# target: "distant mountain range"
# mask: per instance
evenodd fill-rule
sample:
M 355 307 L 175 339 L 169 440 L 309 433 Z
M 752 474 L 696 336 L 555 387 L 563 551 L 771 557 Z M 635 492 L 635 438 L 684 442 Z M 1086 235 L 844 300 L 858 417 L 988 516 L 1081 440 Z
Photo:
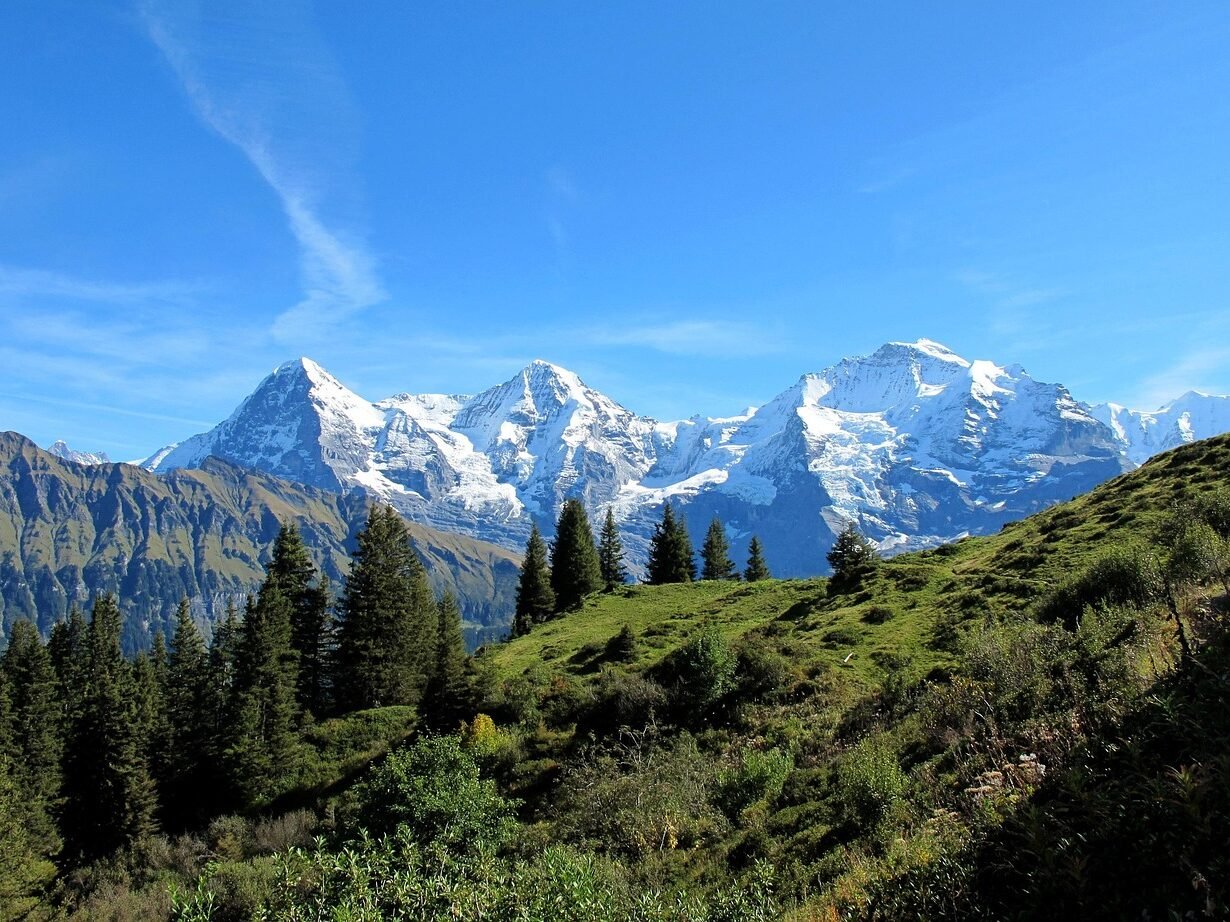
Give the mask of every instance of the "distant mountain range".
M 117 592 L 126 617 L 123 641 L 129 651 L 147 646 L 154 630 L 166 630 L 179 600 L 187 596 L 205 630 L 231 601 L 240 607 L 264 577 L 264 565 L 281 521 L 296 522 L 314 559 L 339 592 L 354 536 L 365 520 L 370 501 L 362 492 L 343 493 L 295 484 L 218 458 L 202 459 L 196 469 L 172 471 L 161 477 L 131 465 L 103 463 L 82 464 L 42 450 L 21 435 L 0 432 L 0 647 L 14 620 L 30 617 L 46 632 L 74 604 L 86 608 L 95 592 Z M 460 597 L 472 642 L 502 633 L 511 616 L 519 567 L 519 555 L 487 543 L 413 523 L 411 537 L 438 590 L 450 589 Z
M 534 521 L 549 534 L 564 499 L 579 497 L 595 516 L 609 505 L 622 525 L 634 571 L 642 566 L 649 536 L 664 502 L 677 502 L 696 538 L 714 515 L 721 517 L 738 554 L 754 532 L 760 536 L 775 575 L 802 576 L 824 571 L 824 554 L 845 522 L 854 521 L 887 552 L 931 546 L 968 534 L 984 533 L 1091 488 L 1163 449 L 1230 430 L 1230 399 L 1190 393 L 1153 414 L 1079 403 L 1062 385 L 1037 382 L 1019 366 L 966 360 L 936 342 L 893 343 L 804 377 L 763 406 L 729 417 L 662 422 L 635 414 L 562 367 L 536 360 L 509 380 L 473 396 L 404 393 L 372 402 L 354 393 L 309 358 L 279 366 L 218 427 L 151 454 L 142 466 L 160 473 L 205 465 L 212 456 L 327 491 L 356 491 L 392 504 L 411 520 L 519 550 Z

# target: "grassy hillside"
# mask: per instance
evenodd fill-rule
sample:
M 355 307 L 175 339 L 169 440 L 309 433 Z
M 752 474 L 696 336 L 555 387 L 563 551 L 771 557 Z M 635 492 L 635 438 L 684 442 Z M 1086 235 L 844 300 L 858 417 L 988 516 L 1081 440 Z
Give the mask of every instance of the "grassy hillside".
M 582 610 L 544 625 L 525 636 L 483 650 L 483 660 L 502 678 L 513 678 L 535 667 L 579 677 L 596 672 L 604 645 L 627 624 L 643 637 L 633 668 L 649 667 L 703 627 L 713 625 L 732 640 L 749 634 L 781 647 L 798 667 L 842 667 L 855 681 L 876 683 L 908 661 L 921 674 L 951 661 L 945 641 L 961 623 L 988 615 L 1021 612 L 1113 545 L 1147 542 L 1179 501 L 1230 486 L 1230 436 L 1223 436 L 1163 454 L 1083 496 L 1004 527 L 998 535 L 968 538 L 933 550 L 888 559 L 857 593 L 829 596 L 826 579 L 627 587 L 613 594 L 592 596 Z
M 337 585 L 345 574 L 353 537 L 366 519 L 368 502 L 357 494 L 342 495 L 297 485 L 211 458 L 198 470 L 180 470 L 161 477 L 130 465 L 116 464 L 87 467 L 62 460 L 15 433 L 0 433 L 0 637 L 19 618 L 33 619 L 45 631 L 75 603 L 85 608 L 94 592 L 117 592 L 128 620 L 124 643 L 129 650 L 146 646 L 153 631 L 165 625 L 180 598 L 188 596 L 203 619 L 221 616 L 228 602 L 240 603 L 263 579 L 265 558 L 281 521 L 297 523 L 318 567 Z M 509 622 L 517 577 L 518 557 L 494 545 L 410 523 L 411 536 L 438 589 L 457 593 L 473 632 L 502 628 Z
M 978 915 L 978 899 L 1000 906 L 1007 885 L 979 863 L 1013 864 L 1004 851 L 1022 847 L 1017 816 L 1032 795 L 1073 808 L 1041 780 L 1046 770 L 1061 789 L 1079 770 L 1079 753 L 1115 747 L 1126 725 L 1151 727 L 1155 761 L 1114 782 L 1142 798 L 1163 796 L 1171 770 L 1198 739 L 1200 762 L 1221 765 L 1190 782 L 1203 793 L 1226 780 L 1230 744 L 1219 721 L 1199 731 L 1160 720 L 1151 696 L 1164 686 L 1212 693 L 1197 681 L 1204 666 L 1180 661 L 1173 622 L 1162 603 L 1055 612 L 1062 587 L 1118 548 L 1140 548 L 1165 564 L 1165 536 L 1180 506 L 1230 488 L 1230 435 L 1169 452 L 1085 495 L 989 535 L 887 560 L 855 590 L 833 595 L 826 579 L 624 588 L 508 643 L 488 646 L 476 659 L 482 689 L 479 706 L 496 716 L 510 753 L 497 762 L 506 786 L 527 801 L 525 818 L 559 838 L 620 856 L 648 878 L 716 882 L 766 859 L 779 869 L 779 885 L 799 903 L 798 918 L 857 917 L 938 911 L 937 892 L 968 900 L 943 912 Z M 1221 657 L 1219 582 L 1177 590 L 1185 625 L 1210 663 Z M 702 637 L 723 637 L 738 664 L 721 698 L 698 698 L 693 687 Z M 1097 894 L 1070 904 L 1093 917 L 1108 914 L 1106 893 L 1124 893 L 1118 912 L 1142 899 L 1148 878 L 1129 888 L 1107 867 L 1100 878 L 1071 884 Z M 1050 887 L 1057 905 L 1074 896 L 1054 882 L 1092 857 L 1069 843 L 1073 868 L 1034 867 L 1016 886 Z M 669 853 L 641 849 L 628 825 L 660 826 L 681 843 Z M 775 758 L 790 768 L 782 779 L 741 798 L 728 794 L 743 779 L 754 790 Z M 1187 857 L 1195 875 L 1225 871 L 1219 861 Z M 1050 819 L 1054 841 L 1027 847 L 1063 850 L 1064 821 Z M 1091 816 L 1080 833 L 1091 842 L 1111 821 Z M 1188 702 L 1187 713 L 1225 710 L 1218 701 Z M 691 800 L 681 793 L 703 776 L 708 794 Z M 1226 898 L 1230 880 L 1214 881 L 1210 905 Z M 1221 815 L 1212 841 L 1230 847 Z M 1107 811 L 1128 809 L 1121 799 L 1096 805 Z M 586 820 L 595 811 L 621 817 L 618 821 Z M 656 775 L 638 768 L 653 753 Z M 1191 838 L 1206 850 L 1208 830 Z M 1174 745 L 1174 763 L 1157 741 Z

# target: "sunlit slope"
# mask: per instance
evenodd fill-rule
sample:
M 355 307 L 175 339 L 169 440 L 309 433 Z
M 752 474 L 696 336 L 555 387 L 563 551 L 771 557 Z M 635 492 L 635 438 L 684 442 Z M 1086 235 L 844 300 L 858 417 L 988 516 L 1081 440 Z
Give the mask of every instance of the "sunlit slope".
M 489 647 L 482 655 L 498 674 L 511 678 L 535 667 L 581 676 L 597 672 L 605 660 L 606 644 L 627 625 L 639 636 L 634 668 L 653 665 L 697 631 L 712 624 L 732 639 L 745 636 L 776 647 L 803 669 L 841 668 L 860 683 L 874 682 L 903 667 L 921 674 L 946 663 L 953 630 L 962 622 L 992 612 L 1027 608 L 1071 573 L 1112 545 L 1145 539 L 1179 498 L 1230 484 L 1230 436 L 1221 436 L 1161 454 L 1135 471 L 1111 480 L 1083 496 L 1007 526 L 997 535 L 967 539 L 930 551 L 902 555 L 882 563 L 877 573 L 853 593 L 829 595 L 827 580 L 771 580 L 750 585 L 732 582 L 630 587 L 592 597 L 583 607 L 506 644 Z
M 241 602 L 264 578 L 264 563 L 281 521 L 296 522 L 316 562 L 340 590 L 353 537 L 366 519 L 369 500 L 358 494 L 344 495 L 292 483 L 211 458 L 199 468 L 159 476 L 124 463 L 86 466 L 64 461 L 14 433 L 0 433 L 0 622 L 5 628 L 18 618 L 33 618 L 45 630 L 73 604 L 87 605 L 92 593 L 116 592 L 127 617 L 125 647 L 140 648 L 186 595 L 202 615 L 218 616 L 228 602 Z M 518 562 L 516 555 L 494 545 L 411 523 L 411 535 L 438 588 L 457 592 L 472 626 L 503 626 L 511 612 Z

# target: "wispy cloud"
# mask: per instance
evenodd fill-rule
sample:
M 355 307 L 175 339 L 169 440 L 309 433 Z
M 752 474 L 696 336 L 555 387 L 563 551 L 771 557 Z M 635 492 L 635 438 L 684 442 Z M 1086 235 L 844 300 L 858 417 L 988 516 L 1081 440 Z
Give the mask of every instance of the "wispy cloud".
M 182 8 L 148 0 L 141 7 L 148 33 L 179 79 L 196 113 L 213 131 L 240 150 L 279 199 L 290 231 L 299 245 L 303 298 L 274 319 L 270 332 L 282 343 L 314 341 L 340 322 L 387 298 L 372 257 L 357 231 L 325 218 L 325 195 L 343 193 L 345 150 L 321 150 L 327 143 L 346 145 L 348 101 L 340 80 L 310 22 L 309 12 L 299 4 L 274 0 L 260 4 L 239 4 L 225 15 L 210 5 L 211 19 L 186 16 Z
M 1224 384 L 1219 386 L 1218 381 L 1224 382 L 1226 369 L 1230 364 L 1230 347 L 1199 347 L 1190 351 L 1168 367 L 1143 379 L 1129 399 L 1132 409 L 1153 410 L 1191 390 L 1217 393 L 1224 389 Z
M 81 278 L 57 272 L 4 266 L 0 266 L 0 294 L 25 298 L 52 298 L 118 304 L 152 302 L 181 302 L 200 291 L 203 286 L 170 281 L 160 282 L 121 283 Z

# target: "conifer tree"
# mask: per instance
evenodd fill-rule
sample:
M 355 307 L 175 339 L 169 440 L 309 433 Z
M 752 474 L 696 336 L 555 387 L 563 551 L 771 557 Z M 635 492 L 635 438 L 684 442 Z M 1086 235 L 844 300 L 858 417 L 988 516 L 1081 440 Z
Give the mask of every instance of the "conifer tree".
M 72 690 L 82 701 L 67 735 L 65 748 L 62 826 L 65 858 L 74 863 L 91 861 L 132 843 L 154 830 L 155 793 L 146 758 L 130 667 L 123 659 L 119 643 L 121 624 L 119 608 L 113 596 L 102 596 L 95 601 L 88 632 L 88 658 L 82 687 Z
M 764 559 L 761 543 L 758 537 L 753 535 L 749 544 L 747 565 L 744 574 L 744 579 L 748 582 L 754 582 L 771 578 L 771 573 Z
M 465 670 L 466 653 L 462 627 L 461 609 L 452 593 L 446 592 L 438 601 L 438 642 L 435 667 L 426 691 L 424 712 L 429 722 L 438 729 L 455 729 L 456 722 L 462 717 L 466 695 Z
M 52 819 L 56 807 L 61 785 L 62 727 L 57 682 L 50 655 L 32 621 L 22 620 L 13 624 L 8 646 L 0 663 L 0 681 L 6 701 L 7 721 L 2 713 L 0 718 L 6 725 L 7 746 L 0 746 L 0 757 L 7 751 L 12 757 L 12 778 L 27 805 L 31 839 L 50 853 L 59 844 Z
M 719 520 L 715 517 L 710 524 L 702 548 L 703 569 L 701 579 L 706 580 L 729 580 L 738 578 L 736 567 L 729 555 L 729 545 L 724 528 Z
M 191 614 L 188 599 L 183 599 L 178 606 L 167 665 L 166 702 L 169 739 L 163 797 L 165 825 L 174 830 L 204 821 L 213 807 L 220 806 L 212 765 L 218 750 L 211 743 L 212 712 L 215 707 L 208 652 Z
M 624 561 L 623 548 L 618 528 L 615 521 L 612 508 L 608 506 L 600 538 L 598 551 L 601 576 L 604 590 L 610 592 L 627 581 L 627 571 Z
M 298 528 L 292 523 L 283 523 L 274 543 L 267 579 L 274 581 L 292 606 L 291 631 L 291 644 L 297 655 L 296 700 L 300 710 L 319 717 L 326 711 L 327 665 L 330 629 L 328 584 L 325 578 L 317 579 L 317 573 Z
M 672 504 L 668 502 L 664 505 L 662 518 L 655 528 L 651 541 L 648 568 L 648 583 L 655 584 L 689 582 L 695 579 L 696 569 L 692 544 L 683 518 L 675 513 Z
M 148 653 L 139 653 L 130 664 L 131 690 L 135 711 L 134 717 L 149 772 L 156 785 L 160 788 L 168 773 L 170 730 L 166 706 L 167 669 L 166 652 L 161 631 L 156 631 L 154 638 L 155 647 Z
M 843 592 L 857 588 L 864 577 L 874 570 L 880 559 L 872 543 L 861 534 L 853 522 L 848 522 L 836 539 L 826 558 L 833 571 L 829 586 L 832 591 Z
M 527 633 L 534 624 L 548 620 L 556 610 L 556 601 L 551 582 L 551 576 L 547 561 L 547 547 L 536 525 L 532 526 L 521 568 L 516 598 L 515 614 L 512 632 L 514 637 Z
M 28 795 L 12 777 L 13 766 L 9 757 L 0 752 L 0 918 L 17 920 L 50 918 L 44 901 L 45 889 L 55 874 L 55 866 L 39 855 L 47 852 L 36 843 L 37 834 L 31 829 Z
M 56 676 L 58 695 L 61 711 L 61 724 L 65 732 L 79 714 L 83 700 L 81 691 L 85 686 L 89 662 L 89 626 L 80 610 L 74 604 L 66 621 L 58 622 L 52 629 L 48 645 L 48 650 Z
M 579 610 L 586 596 L 602 587 L 602 576 L 593 532 L 583 505 L 577 498 L 564 501 L 556 526 L 556 536 L 552 544 L 551 569 L 551 585 L 555 596 L 556 612 Z
M 412 549 L 404 522 L 391 507 L 374 507 L 365 528 L 359 535 L 351 569 L 339 604 L 344 617 L 338 632 L 338 695 L 349 709 L 419 703 L 437 643 L 438 619 L 433 596 L 424 567 Z
M 255 599 L 250 600 L 241 628 L 235 666 L 233 717 L 225 757 L 242 803 L 249 807 L 264 803 L 278 793 L 286 780 L 292 780 L 298 764 L 298 712 L 295 700 L 297 657 L 291 645 L 292 602 L 283 593 L 278 579 L 268 578 Z

